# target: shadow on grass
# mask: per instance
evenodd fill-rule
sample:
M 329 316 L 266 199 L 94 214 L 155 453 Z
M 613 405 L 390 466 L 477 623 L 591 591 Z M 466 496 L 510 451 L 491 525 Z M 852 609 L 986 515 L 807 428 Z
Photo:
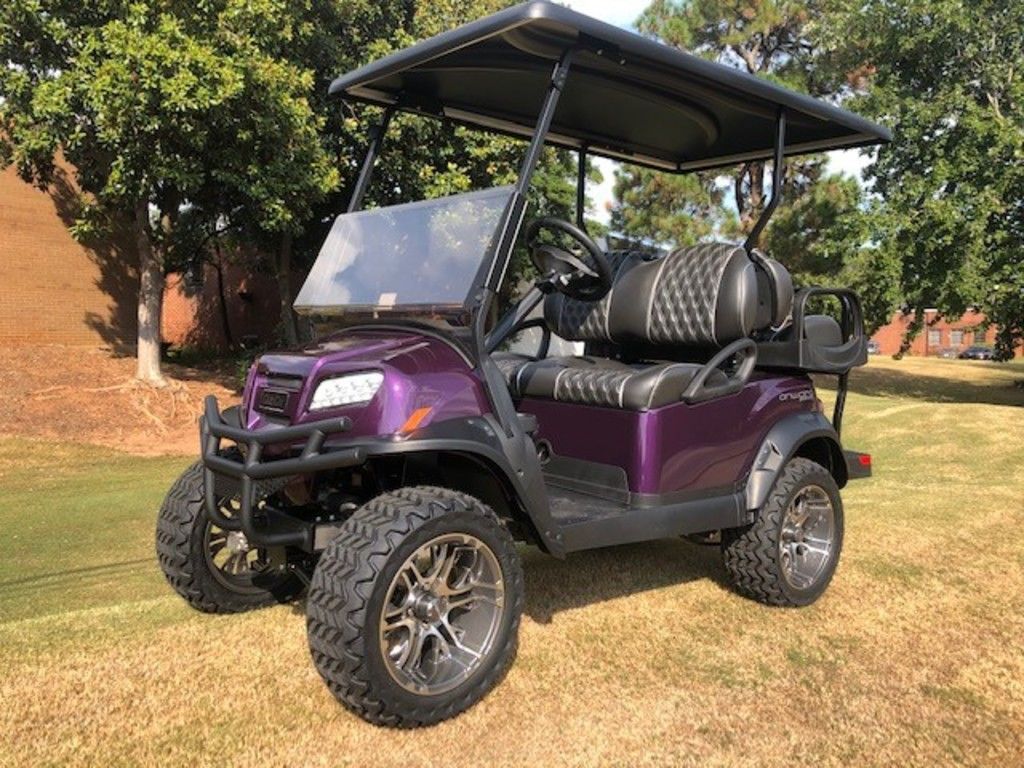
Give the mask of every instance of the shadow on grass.
M 972 376 L 977 370 L 965 369 L 963 378 L 957 377 L 956 363 L 948 367 L 949 376 L 929 375 L 916 371 L 869 366 L 857 369 L 850 375 L 850 388 L 852 392 L 868 396 L 915 399 L 941 403 L 972 403 L 1024 407 L 1024 370 L 1017 368 L 996 369 L 990 372 L 995 374 L 982 381 L 974 380 Z M 822 389 L 834 391 L 836 387 L 836 378 L 829 376 L 815 377 L 815 385 Z
M 0 594 L 8 592 L 18 592 L 35 587 L 56 588 L 66 589 L 70 586 L 80 584 L 83 578 L 94 576 L 99 577 L 118 576 L 137 571 L 138 566 L 150 565 L 155 562 L 155 558 L 143 558 L 99 565 L 38 574 L 33 576 L 0 581 Z
M 729 589 L 717 546 L 699 546 L 680 539 L 656 541 L 601 549 L 572 554 L 562 560 L 543 553 L 533 547 L 520 548 L 525 582 L 525 615 L 542 624 L 550 623 L 556 613 L 669 586 L 704 580 L 712 581 L 724 589 Z M 305 616 L 307 600 L 305 593 L 300 599 L 288 602 L 295 613 Z
M 725 587 L 726 582 L 718 548 L 700 546 L 680 540 L 664 540 L 653 542 L 608 548 L 573 554 L 563 561 L 531 549 L 524 553 L 524 569 L 526 592 L 525 614 L 539 623 L 549 623 L 556 613 L 668 586 L 709 579 Z

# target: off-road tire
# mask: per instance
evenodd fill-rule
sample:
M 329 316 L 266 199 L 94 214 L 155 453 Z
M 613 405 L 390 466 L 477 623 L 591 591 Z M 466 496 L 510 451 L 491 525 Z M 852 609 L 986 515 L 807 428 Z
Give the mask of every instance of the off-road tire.
M 435 487 L 410 487 L 380 495 L 356 511 L 321 555 L 308 592 L 307 609 L 308 639 L 314 664 L 334 696 L 351 711 L 373 724 L 403 728 L 427 726 L 452 717 L 471 707 L 500 682 L 515 659 L 525 589 L 519 556 L 509 531 L 490 508 L 468 494 Z M 447 533 L 461 533 L 476 537 L 490 548 L 500 564 L 504 583 L 504 611 L 490 653 L 468 679 L 449 691 L 431 696 L 413 693 L 397 683 L 387 669 L 378 638 L 379 623 L 389 585 L 406 559 L 427 541 Z
M 170 488 L 159 513 L 156 532 L 156 550 L 161 568 L 167 580 L 177 593 L 195 609 L 209 613 L 236 613 L 292 600 L 301 593 L 302 584 L 294 574 L 286 573 L 267 575 L 259 587 L 238 591 L 228 588 L 213 575 L 205 554 L 206 534 L 209 520 L 205 511 L 203 469 L 201 462 L 197 462 L 187 469 Z
M 837 566 L 843 542 L 843 509 L 838 487 L 828 470 L 813 461 L 803 458 L 794 458 L 788 462 L 777 479 L 755 522 L 745 527 L 723 530 L 721 547 L 725 568 L 736 590 L 744 596 L 771 606 L 800 607 L 814 603 L 828 586 Z M 832 504 L 835 528 L 831 558 L 814 583 L 808 589 L 797 589 L 791 586 L 783 575 L 780 548 L 784 514 L 790 502 L 801 489 L 813 484 L 824 490 Z

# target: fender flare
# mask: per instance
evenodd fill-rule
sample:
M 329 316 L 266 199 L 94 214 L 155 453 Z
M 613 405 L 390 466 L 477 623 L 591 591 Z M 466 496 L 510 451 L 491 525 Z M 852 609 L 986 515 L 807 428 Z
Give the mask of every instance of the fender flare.
M 448 420 L 421 429 L 402 440 L 385 439 L 363 440 L 357 439 L 353 441 L 364 448 L 368 460 L 380 457 L 403 455 L 453 453 L 475 458 L 503 483 L 522 513 L 533 526 L 540 548 L 557 557 L 564 557 L 566 553 L 563 537 L 551 513 L 539 461 L 534 451 L 515 450 L 515 438 L 507 438 L 495 419 L 489 415 Z
M 802 448 L 816 458 L 827 450 L 828 468 L 839 486 L 843 487 L 848 479 L 847 470 L 839 437 L 831 423 L 821 413 L 803 412 L 786 416 L 772 426 L 760 444 L 746 482 L 745 493 L 747 512 L 755 512 L 763 506 L 777 478 L 790 459 L 801 454 Z

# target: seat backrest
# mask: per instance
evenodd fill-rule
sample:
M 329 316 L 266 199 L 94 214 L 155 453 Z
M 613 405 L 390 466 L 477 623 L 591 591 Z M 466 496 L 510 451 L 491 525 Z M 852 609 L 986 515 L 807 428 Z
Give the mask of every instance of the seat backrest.
M 758 250 L 754 250 L 755 263 L 758 284 L 758 313 L 755 325 L 756 329 L 772 328 L 777 329 L 785 325 L 791 315 L 794 297 L 794 288 L 791 275 L 779 262 L 768 257 Z
M 600 301 L 590 302 L 573 299 L 559 293 L 550 294 L 545 300 L 544 309 L 545 321 L 552 332 L 567 340 L 589 342 L 613 342 L 610 327 L 610 310 L 619 282 L 623 275 L 635 267 L 653 258 L 650 254 L 635 250 L 618 250 L 607 253 L 613 276 L 611 289 Z
M 633 341 L 656 346 L 721 346 L 751 333 L 756 319 L 757 287 L 754 266 L 743 249 L 732 244 L 712 243 L 678 249 L 660 259 L 633 270 L 622 278 L 611 314 L 612 337 L 618 341 Z
M 733 244 L 712 243 L 680 248 L 659 259 L 635 250 L 609 253 L 613 271 L 613 286 L 600 302 L 580 302 L 555 293 L 545 301 L 545 317 L 554 334 L 576 341 L 668 346 L 720 347 L 765 328 L 780 325 L 791 312 L 792 284 L 787 271 L 779 264 L 761 255 L 753 262 L 744 249 Z

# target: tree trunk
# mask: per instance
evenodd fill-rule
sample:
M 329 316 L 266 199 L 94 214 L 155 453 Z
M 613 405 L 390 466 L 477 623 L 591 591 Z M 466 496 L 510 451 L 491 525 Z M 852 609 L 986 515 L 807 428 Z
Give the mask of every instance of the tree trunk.
M 153 247 L 149 234 L 150 228 L 148 202 L 142 199 L 135 206 L 135 221 L 137 253 L 139 262 L 139 287 L 137 317 L 137 363 L 136 378 L 149 384 L 162 385 L 166 383 L 161 371 L 161 316 L 164 287 L 163 265 Z
M 214 246 L 216 257 L 213 267 L 214 266 L 217 278 L 218 305 L 226 344 L 229 349 L 234 347 L 234 341 L 230 323 L 226 296 L 224 287 L 223 266 L 223 262 L 221 248 L 219 242 L 215 241 Z
M 290 232 L 284 232 L 281 236 L 277 264 L 277 277 L 280 300 L 280 320 L 283 330 L 285 343 L 289 346 L 298 346 L 298 332 L 292 307 L 291 272 L 291 264 L 293 237 Z
M 764 209 L 765 204 L 764 193 L 764 184 L 765 166 L 763 162 L 751 162 L 743 165 L 734 180 L 734 192 L 736 208 L 739 215 L 740 230 L 744 233 L 750 233 Z

